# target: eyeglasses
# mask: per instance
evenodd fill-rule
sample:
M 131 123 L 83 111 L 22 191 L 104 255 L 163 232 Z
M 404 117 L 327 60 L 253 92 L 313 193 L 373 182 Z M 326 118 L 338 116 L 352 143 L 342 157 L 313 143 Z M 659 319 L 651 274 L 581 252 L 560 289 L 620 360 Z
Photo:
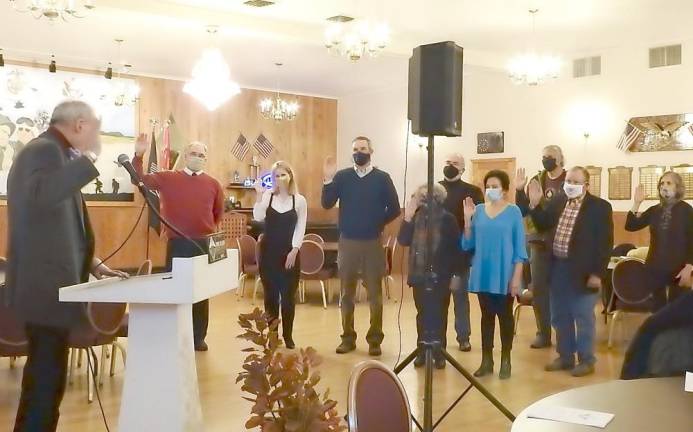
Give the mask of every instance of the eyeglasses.
M 17 127 L 18 132 L 32 132 L 32 128 L 19 126 L 18 129 Z

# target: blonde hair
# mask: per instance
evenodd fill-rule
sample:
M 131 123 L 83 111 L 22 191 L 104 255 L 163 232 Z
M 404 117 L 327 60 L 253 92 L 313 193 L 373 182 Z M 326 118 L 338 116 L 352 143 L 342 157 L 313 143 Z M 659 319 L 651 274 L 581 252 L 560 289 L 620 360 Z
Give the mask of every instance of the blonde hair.
M 272 175 L 272 193 L 276 193 L 278 189 L 277 190 L 276 177 L 276 170 L 281 169 L 288 173 L 290 177 L 290 182 L 288 188 L 288 193 L 292 195 L 298 194 L 298 188 L 296 176 L 294 170 L 288 162 L 279 160 L 272 165 L 271 171 Z

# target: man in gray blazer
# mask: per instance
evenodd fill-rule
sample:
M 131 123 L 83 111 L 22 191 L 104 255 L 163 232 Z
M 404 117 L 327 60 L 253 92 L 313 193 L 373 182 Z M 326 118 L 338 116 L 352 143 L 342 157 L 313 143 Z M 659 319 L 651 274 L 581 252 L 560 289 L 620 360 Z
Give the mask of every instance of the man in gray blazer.
M 53 112 L 49 129 L 26 146 L 16 158 L 8 176 L 8 266 L 3 301 L 12 307 L 24 322 L 29 345 L 29 352 L 24 371 L 21 394 L 14 431 L 55 431 L 57 427 L 60 403 L 64 394 L 68 361 L 68 336 L 71 329 L 80 324 L 84 313 L 81 304 L 58 303 L 59 288 L 87 281 L 91 273 L 98 278 L 110 276 L 127 277 L 124 273 L 110 269 L 94 256 L 94 239 L 87 212 L 80 190 L 99 175 L 94 163 L 100 150 L 100 121 L 90 106 L 80 101 L 67 101 L 58 105 Z

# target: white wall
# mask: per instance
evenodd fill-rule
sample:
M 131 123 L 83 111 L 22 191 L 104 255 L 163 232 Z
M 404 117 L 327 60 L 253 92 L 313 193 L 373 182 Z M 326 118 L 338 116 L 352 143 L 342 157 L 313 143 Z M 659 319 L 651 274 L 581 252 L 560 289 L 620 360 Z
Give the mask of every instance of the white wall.
M 608 195 L 608 168 L 620 165 L 633 167 L 633 186 L 638 182 L 638 167 L 653 164 L 668 166 L 693 162 L 693 151 L 640 153 L 625 153 L 617 149 L 616 145 L 628 119 L 638 116 L 685 113 L 693 113 L 693 43 L 683 43 L 683 65 L 651 70 L 647 68 L 648 54 L 646 46 L 613 49 L 588 54 L 602 54 L 602 75 L 577 79 L 571 77 L 571 61 L 566 61 L 561 78 L 551 83 L 536 87 L 513 86 L 503 71 L 469 67 L 465 68 L 463 106 L 463 136 L 458 138 L 436 138 L 436 176 L 441 177 L 442 162 L 449 151 L 460 151 L 469 159 L 488 157 L 516 157 L 518 166 L 534 171 L 541 168 L 541 148 L 549 144 L 558 144 L 563 148 L 568 165 L 594 165 L 602 167 L 602 198 Z M 391 174 L 402 199 L 405 159 L 404 152 L 407 130 L 407 89 L 403 85 L 379 91 L 340 98 L 338 105 L 338 158 L 341 165 L 348 165 L 351 160 L 350 142 L 355 135 L 367 135 L 372 139 L 376 150 L 374 163 Z M 414 143 L 423 142 L 421 138 L 411 137 L 410 144 L 408 190 L 426 180 L 425 151 Z M 505 131 L 505 154 L 476 155 L 476 133 L 490 131 Z M 631 201 L 612 201 L 615 210 L 629 210 Z M 401 73 L 407 74 L 407 60 L 402 60 Z M 583 136 L 584 131 L 591 133 L 587 142 Z

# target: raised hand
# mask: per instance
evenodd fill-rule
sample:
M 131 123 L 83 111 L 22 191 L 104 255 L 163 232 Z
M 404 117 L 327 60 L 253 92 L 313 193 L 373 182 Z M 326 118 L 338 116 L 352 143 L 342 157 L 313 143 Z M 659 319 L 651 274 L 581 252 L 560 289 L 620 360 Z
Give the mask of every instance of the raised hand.
M 135 154 L 138 156 L 142 156 L 146 152 L 148 144 L 148 135 L 145 133 L 140 133 L 135 143 Z
M 528 195 L 530 202 L 530 207 L 534 208 L 540 203 L 543 196 L 543 191 L 542 193 L 541 187 L 538 181 L 535 179 L 529 182 L 528 191 Z
M 523 168 L 519 168 L 516 173 L 515 186 L 517 191 L 521 191 L 524 190 L 527 184 L 528 180 L 525 169 Z
M 472 218 L 476 210 L 476 206 L 472 198 L 470 197 L 466 197 L 463 203 L 464 216 L 465 220 L 465 224 L 467 224 L 471 223 Z
M 416 194 L 412 195 L 405 208 L 404 216 L 404 220 L 408 222 L 412 219 L 418 208 L 420 204 L 420 197 Z
M 255 190 L 258 195 L 258 201 L 260 199 L 263 193 L 264 193 L 265 189 L 260 178 L 257 178 L 253 186 Z
M 334 177 L 336 173 L 337 169 L 336 161 L 333 156 L 329 156 L 324 160 L 323 171 L 324 181 L 331 181 Z
M 644 188 L 642 184 L 639 184 L 639 185 L 635 187 L 634 194 L 634 204 L 641 205 L 645 198 L 645 193 Z

